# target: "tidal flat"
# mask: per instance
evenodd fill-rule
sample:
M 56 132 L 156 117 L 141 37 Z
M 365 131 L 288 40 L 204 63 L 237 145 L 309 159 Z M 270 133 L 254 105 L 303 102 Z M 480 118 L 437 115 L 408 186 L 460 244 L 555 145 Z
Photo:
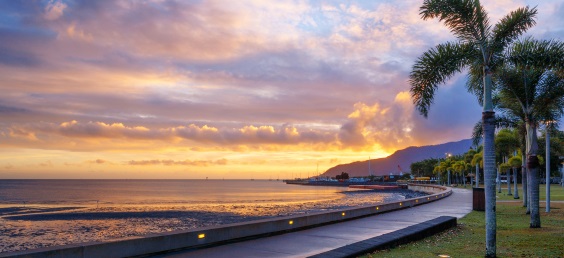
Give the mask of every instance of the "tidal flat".
M 344 191 L 335 198 L 311 201 L 271 202 L 255 202 L 249 201 L 234 203 L 164 204 L 122 204 L 118 205 L 102 204 L 87 206 L 35 205 L 0 205 L 0 252 L 7 252 L 84 242 L 109 240 L 149 234 L 250 221 L 259 219 L 312 213 L 396 201 L 421 196 L 426 194 L 404 190 L 384 191 L 364 190 L 357 191 Z

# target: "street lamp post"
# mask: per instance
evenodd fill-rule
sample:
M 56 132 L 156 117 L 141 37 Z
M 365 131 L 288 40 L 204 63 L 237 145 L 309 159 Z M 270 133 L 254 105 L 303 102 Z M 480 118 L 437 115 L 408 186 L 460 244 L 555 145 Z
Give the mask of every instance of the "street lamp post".
M 450 168 L 447 168 L 447 186 L 450 186 L 451 184 Z M 445 155 L 447 159 L 451 157 L 452 156 L 451 153 L 445 153 Z

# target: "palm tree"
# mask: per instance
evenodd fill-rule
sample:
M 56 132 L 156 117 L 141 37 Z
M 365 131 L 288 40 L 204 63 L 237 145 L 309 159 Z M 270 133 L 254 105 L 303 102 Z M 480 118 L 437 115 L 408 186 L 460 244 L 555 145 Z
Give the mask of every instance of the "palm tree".
M 480 178 L 479 174 L 480 168 L 483 168 L 483 153 L 481 152 L 474 154 L 471 164 L 476 167 L 476 173 L 475 177 L 476 187 L 479 187 L 479 178 Z
M 495 143 L 496 149 L 502 158 L 503 158 L 503 162 L 507 162 L 508 156 L 516 150 L 519 146 L 519 139 L 515 137 L 515 134 L 511 130 L 507 129 L 501 129 L 498 133 L 495 139 Z M 505 166 L 501 171 L 507 171 L 507 181 L 508 195 L 512 195 L 510 185 L 511 180 L 509 176 L 509 171 L 510 167 Z
M 442 167 L 443 171 L 443 172 L 447 172 L 447 181 L 446 179 L 447 186 L 450 186 L 451 184 L 451 172 L 453 163 L 451 159 L 450 158 L 446 158 L 445 161 L 441 162 L 440 166 Z
M 466 187 L 465 180 L 464 172 L 466 171 L 467 167 L 467 163 L 463 160 L 458 160 L 460 161 L 456 161 L 452 166 L 453 170 L 456 172 L 457 176 L 457 183 L 459 183 L 462 181 L 465 187 Z
M 425 0 L 420 9 L 420 14 L 424 20 L 436 18 L 443 22 L 457 37 L 458 41 L 440 44 L 424 53 L 416 62 L 410 75 L 411 92 L 413 100 L 419 111 L 426 117 L 438 85 L 442 84 L 465 67 L 475 71 L 481 71 L 483 89 L 472 88 L 473 93 L 483 93 L 484 157 L 485 162 L 486 228 L 486 257 L 496 257 L 496 215 L 494 175 L 495 164 L 494 135 L 494 127 L 493 123 L 494 115 L 492 99 L 492 75 L 496 72 L 495 61 L 506 47 L 529 28 L 535 24 L 536 8 L 520 8 L 512 12 L 503 18 L 494 26 L 490 25 L 487 13 L 478 0 Z
M 519 156 L 515 155 L 516 156 L 511 157 L 508 162 L 511 166 L 513 170 L 514 190 L 514 199 L 518 199 L 520 198 L 518 193 L 517 180 L 517 170 L 522 164 L 522 160 Z
M 539 177 L 538 173 L 539 167 L 537 127 L 541 121 L 553 121 L 564 115 L 564 79 L 555 72 L 564 70 L 564 43 L 555 41 L 539 41 L 531 39 L 514 43 L 513 47 L 506 54 L 506 62 L 499 70 L 496 78 L 500 98 L 500 108 L 516 114 L 516 110 L 524 115 L 527 133 L 526 150 L 527 155 L 528 183 L 530 201 L 529 205 L 531 218 L 530 227 L 535 228 L 541 227 L 539 209 Z
M 444 177 L 444 172 L 446 172 L 448 170 L 449 164 L 446 161 L 440 162 L 439 161 L 439 165 L 434 168 L 434 173 L 438 175 L 438 177 L 439 181 L 441 181 L 441 175 L 442 173 Z
M 465 170 L 464 170 L 465 172 L 468 171 L 468 173 L 464 175 L 463 182 L 464 180 L 464 186 L 466 189 L 466 177 L 471 174 L 472 169 L 473 167 L 470 162 L 466 162 L 466 161 L 464 162 L 465 166 Z M 470 187 L 472 187 L 472 184 L 470 179 Z
M 509 163 L 505 162 L 506 163 L 501 163 L 499 167 L 500 169 L 500 171 L 506 171 L 506 179 L 508 191 L 508 195 L 512 195 L 510 188 L 510 183 L 509 183 L 511 180 L 509 170 L 510 172 L 511 166 Z
M 471 165 L 472 161 L 473 158 L 476 153 L 476 151 L 477 150 L 471 149 L 469 151 L 464 154 L 464 160 L 467 165 L 467 169 L 469 173 L 473 172 L 471 170 L 473 165 Z M 470 184 L 472 187 L 472 180 L 470 180 Z

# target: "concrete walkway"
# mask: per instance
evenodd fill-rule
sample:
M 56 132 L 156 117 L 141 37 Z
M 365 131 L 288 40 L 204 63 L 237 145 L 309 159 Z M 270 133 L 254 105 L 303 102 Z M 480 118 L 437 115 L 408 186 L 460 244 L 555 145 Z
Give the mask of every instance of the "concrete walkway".
M 202 249 L 182 251 L 160 255 L 155 257 L 177 258 L 182 257 L 271 257 L 305 257 L 325 252 L 349 244 L 371 238 L 442 216 L 451 216 L 460 218 L 472 211 L 472 189 L 461 189 L 453 188 L 453 194 L 446 198 L 427 204 L 359 219 L 329 225 L 300 231 L 224 245 Z

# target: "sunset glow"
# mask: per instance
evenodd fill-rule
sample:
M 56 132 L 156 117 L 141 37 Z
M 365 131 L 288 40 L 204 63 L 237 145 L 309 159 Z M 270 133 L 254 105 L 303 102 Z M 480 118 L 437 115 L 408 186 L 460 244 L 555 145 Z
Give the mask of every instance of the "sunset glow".
M 436 144 L 470 138 L 472 126 L 481 119 L 481 110 L 475 97 L 465 91 L 465 75 L 460 73 L 438 91 L 428 119 L 422 118 L 413 106 L 409 92 L 408 75 L 417 56 L 438 43 L 454 39 L 448 29 L 437 21 L 422 21 L 419 15 L 420 2 L 408 1 L 171 1 L 154 0 L 82 1 L 44 0 L 40 1 L 0 1 L 0 173 L 0 178 L 160 178 L 218 179 L 247 178 L 279 179 L 312 176 L 338 164 L 387 156 L 397 150 L 412 146 Z M 494 22 L 521 5 L 539 6 L 538 24 L 526 34 L 539 38 L 562 38 L 564 34 L 564 3 L 560 1 L 489 1 L 482 1 Z

